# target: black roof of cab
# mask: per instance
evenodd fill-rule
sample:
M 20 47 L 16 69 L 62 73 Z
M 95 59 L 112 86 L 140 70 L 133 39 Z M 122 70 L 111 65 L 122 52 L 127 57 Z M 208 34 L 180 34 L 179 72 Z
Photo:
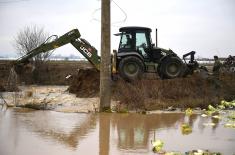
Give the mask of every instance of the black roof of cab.
M 151 32 L 151 29 L 146 27 L 141 27 L 133 26 L 129 26 L 127 27 L 121 27 L 119 30 L 119 32 L 123 32 L 134 31 L 140 31 L 138 30 L 143 31 L 147 31 Z

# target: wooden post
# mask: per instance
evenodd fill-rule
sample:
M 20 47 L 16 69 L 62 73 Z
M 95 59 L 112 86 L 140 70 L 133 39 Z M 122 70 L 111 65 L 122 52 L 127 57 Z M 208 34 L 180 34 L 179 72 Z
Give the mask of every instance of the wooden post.
M 100 112 L 110 109 L 111 95 L 111 90 L 110 86 L 111 78 L 111 67 L 110 42 L 110 0 L 102 0 L 101 5 L 101 57 L 100 76 Z

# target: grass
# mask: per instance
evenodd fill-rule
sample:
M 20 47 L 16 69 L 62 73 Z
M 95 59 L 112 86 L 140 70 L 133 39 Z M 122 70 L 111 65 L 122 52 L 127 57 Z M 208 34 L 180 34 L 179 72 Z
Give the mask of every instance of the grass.
M 205 79 L 196 74 L 196 75 L 187 78 L 183 78 L 167 80 L 143 80 L 137 81 L 130 83 L 121 80 L 114 84 L 113 91 L 113 95 L 114 99 L 119 100 L 121 104 L 125 104 L 130 109 L 140 109 L 149 110 L 160 109 L 164 109 L 171 106 L 184 109 L 189 107 L 192 108 L 200 107 L 201 108 L 206 108 L 209 104 L 214 105 L 218 104 L 222 100 L 231 100 L 235 99 L 235 74 L 222 74 L 219 81 L 220 85 L 218 89 L 215 82 L 215 80 L 213 77 Z

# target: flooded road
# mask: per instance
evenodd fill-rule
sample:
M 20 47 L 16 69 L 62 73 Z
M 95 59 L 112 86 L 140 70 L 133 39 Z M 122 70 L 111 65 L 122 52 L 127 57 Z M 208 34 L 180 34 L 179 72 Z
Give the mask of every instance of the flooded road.
M 194 115 L 187 117 L 182 113 L 148 114 L 149 115 L 133 114 L 94 114 L 62 113 L 50 111 L 35 111 L 27 109 L 13 108 L 4 111 L 0 111 L 0 155 L 69 155 L 88 154 L 111 155 L 115 154 L 119 155 L 124 154 L 153 154 L 152 149 L 151 140 L 160 139 L 164 142 L 164 150 L 169 151 L 179 151 L 183 153 L 190 150 L 197 149 L 208 149 L 214 152 L 220 152 L 225 155 L 233 155 L 235 152 L 235 130 L 230 128 L 225 128 L 223 125 L 225 122 L 208 118 L 204 118 L 199 115 Z M 183 123 L 189 124 L 192 128 L 192 132 L 184 133 L 181 127 Z M 206 126 L 203 124 L 212 122 L 216 124 L 213 126 Z

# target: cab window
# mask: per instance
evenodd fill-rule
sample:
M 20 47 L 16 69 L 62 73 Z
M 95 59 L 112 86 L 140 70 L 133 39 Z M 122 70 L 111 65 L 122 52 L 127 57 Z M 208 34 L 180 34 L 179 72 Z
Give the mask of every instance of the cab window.
M 149 48 L 149 44 L 146 38 L 146 34 L 143 32 L 137 32 L 136 35 L 136 50 L 141 53 L 144 57 L 147 57 L 146 50 L 147 49 Z
M 130 33 L 127 33 L 123 34 L 121 38 L 120 47 L 119 48 L 121 49 L 126 48 L 124 49 L 128 49 L 132 48 L 133 42 L 133 38 L 131 34 Z

